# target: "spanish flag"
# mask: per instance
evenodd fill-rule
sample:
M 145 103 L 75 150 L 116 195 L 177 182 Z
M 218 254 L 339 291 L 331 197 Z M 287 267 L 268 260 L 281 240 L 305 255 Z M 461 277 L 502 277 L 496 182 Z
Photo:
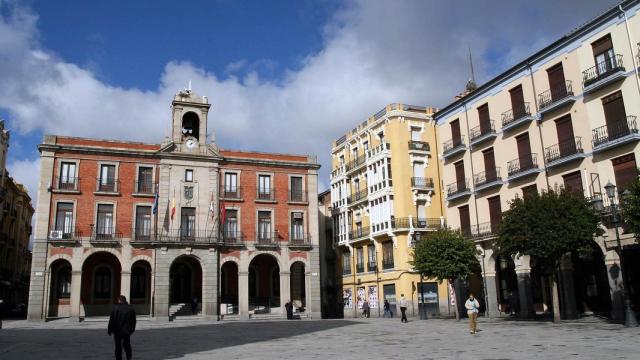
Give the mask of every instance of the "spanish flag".
M 171 220 L 173 221 L 176 209 L 175 200 L 175 196 L 172 200 L 171 211 Z

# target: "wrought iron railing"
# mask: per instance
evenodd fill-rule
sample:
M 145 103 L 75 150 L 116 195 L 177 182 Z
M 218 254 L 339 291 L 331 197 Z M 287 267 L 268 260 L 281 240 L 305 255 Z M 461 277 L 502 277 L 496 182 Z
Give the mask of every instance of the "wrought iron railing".
M 563 141 L 559 143 L 545 148 L 545 159 L 547 163 L 553 162 L 559 159 L 580 153 L 583 153 L 583 150 L 581 142 L 581 137 L 577 136 L 575 138 Z
M 386 150 L 390 150 L 390 144 L 388 143 L 383 143 L 367 151 L 368 157 L 371 157 L 376 155 Z
M 149 180 L 138 180 L 134 182 L 135 188 L 135 192 L 141 194 L 153 194 L 155 191 L 155 184 L 153 181 Z
M 79 191 L 79 184 L 80 178 L 76 177 L 67 177 L 64 176 L 60 177 L 56 177 L 54 183 L 54 185 L 53 189 L 55 190 L 74 191 Z
M 539 101 L 539 106 L 541 110 L 549 106 L 558 101 L 570 96 L 573 96 L 572 86 L 572 82 L 568 80 L 565 80 L 565 84 L 552 88 L 543 92 L 538 95 Z
M 308 195 L 306 191 L 289 191 L 289 202 L 291 202 L 304 203 L 308 201 L 307 195 Z
M 349 196 L 348 195 L 347 202 L 350 203 L 354 203 L 358 201 L 363 200 L 367 198 L 368 192 L 367 188 L 365 188 L 361 190 L 356 192 Z
M 469 135 L 470 141 L 473 141 L 483 136 L 488 134 L 492 134 L 496 132 L 494 124 L 494 120 L 490 120 L 488 126 L 485 126 L 479 125 L 471 129 Z
M 623 64 L 623 58 L 621 54 L 616 54 L 614 57 L 597 63 L 596 65 L 582 72 L 583 78 L 583 86 L 586 87 L 595 83 L 617 72 L 621 71 L 625 71 Z
M 509 161 L 507 165 L 508 167 L 508 176 L 517 175 L 515 174 L 521 173 L 533 169 L 538 168 L 537 158 L 537 154 L 531 153 L 532 154 L 527 154 L 520 157 L 516 159 Z
M 410 228 L 410 218 L 406 217 L 397 218 L 393 217 L 392 219 L 391 217 L 391 224 L 392 228 L 397 229 L 406 229 Z
M 465 145 L 465 139 L 463 134 L 459 138 L 455 139 L 451 139 L 443 143 L 443 155 L 446 155 L 452 152 L 458 148 L 466 146 Z
M 497 167 L 478 173 L 474 175 L 474 182 L 475 186 L 479 186 L 501 180 L 500 167 Z
M 531 116 L 530 108 L 530 104 L 528 102 L 524 102 L 519 107 L 514 109 L 510 109 L 506 111 L 501 114 L 502 126 L 504 127 L 516 121 L 528 116 Z
M 595 147 L 620 138 L 633 134 L 638 134 L 637 117 L 631 115 L 626 117 L 626 119 L 593 129 L 592 132 L 592 138 L 593 146 Z
M 272 246 L 279 245 L 279 234 L 276 232 L 265 232 L 259 231 L 256 233 L 255 240 L 255 245 Z
M 466 179 L 452 183 L 452 184 L 447 185 L 446 189 L 447 191 L 447 196 L 450 196 L 458 194 L 470 190 L 469 185 L 469 180 L 467 177 Z
M 377 267 L 377 263 L 374 261 L 370 261 L 367 263 L 367 267 L 368 271 L 376 271 Z
M 124 235 L 114 227 L 102 227 L 100 226 L 96 227 L 92 226 L 90 241 L 100 243 L 100 242 L 109 243 L 120 243 Z
M 489 222 L 486 222 L 475 225 L 473 225 L 470 231 L 471 237 L 476 238 L 481 238 L 493 235 L 495 230 L 493 225 Z
M 414 228 L 425 229 L 436 229 L 441 227 L 441 222 L 440 218 L 422 218 L 414 217 L 416 218 L 412 218 L 412 224 Z
M 161 242 L 174 243 L 191 243 L 212 244 L 218 241 L 216 232 L 212 230 L 184 228 L 178 228 L 180 229 L 161 230 L 156 238 Z
M 363 155 L 357 157 L 348 163 L 347 163 L 345 167 L 345 171 L 348 172 L 357 168 L 365 164 L 367 158 Z
M 236 186 L 226 185 L 226 184 L 222 186 L 221 191 L 221 195 L 223 199 L 241 199 L 242 197 L 242 187 L 240 186 Z
M 101 192 L 118 192 L 119 190 L 119 185 L 120 181 L 115 179 L 111 179 L 109 178 L 107 179 L 97 179 L 96 182 L 96 191 Z
M 393 269 L 394 267 L 394 262 L 393 258 L 383 258 L 382 263 L 382 268 L 385 269 Z
M 412 177 L 411 179 L 411 183 L 412 187 L 417 188 L 423 188 L 425 189 L 434 187 L 434 182 L 432 178 L 416 177 Z
M 224 231 L 221 235 L 220 241 L 219 242 L 224 245 L 239 245 L 244 244 L 244 237 L 242 232 L 240 231 Z
M 275 188 L 258 188 L 256 191 L 256 200 L 265 201 L 275 201 Z
M 370 228 L 367 226 L 363 227 L 354 229 L 349 232 L 349 239 L 354 240 L 365 238 L 369 236 L 370 234 Z
M 60 236 L 56 238 L 49 236 L 48 240 L 51 242 L 62 241 L 67 241 L 72 240 L 74 241 L 81 240 L 82 236 L 83 236 L 83 232 L 74 228 L 75 227 L 70 227 L 72 228 L 60 229 L 54 229 L 54 231 L 58 231 L 60 232 Z
M 417 141 L 412 140 L 408 142 L 408 146 L 409 150 L 424 151 L 430 151 L 430 146 L 428 142 L 418 141 Z
M 357 263 L 356 266 L 356 272 L 359 273 L 363 273 L 365 268 L 364 263 Z
M 311 237 L 309 233 L 299 233 L 293 232 L 289 234 L 289 245 L 292 246 L 310 246 L 311 244 Z

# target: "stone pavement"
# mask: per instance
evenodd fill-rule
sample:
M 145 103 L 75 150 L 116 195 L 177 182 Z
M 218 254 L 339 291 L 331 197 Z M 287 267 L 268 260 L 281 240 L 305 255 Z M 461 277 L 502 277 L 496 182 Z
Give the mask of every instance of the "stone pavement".
M 539 360 L 562 359 L 640 359 L 640 328 L 629 329 L 592 318 L 558 324 L 507 320 L 492 320 L 481 318 L 479 322 L 480 332 L 476 335 L 468 334 L 466 321 L 457 322 L 449 319 L 414 320 L 404 325 L 397 319 L 318 320 L 232 322 L 178 321 L 171 323 L 139 321 L 138 329 L 132 338 L 135 359 L 401 359 L 534 359 Z M 106 335 L 106 322 L 92 322 L 74 323 L 63 321 L 50 322 L 45 324 L 7 321 L 0 333 L 0 359 L 112 359 L 112 339 Z

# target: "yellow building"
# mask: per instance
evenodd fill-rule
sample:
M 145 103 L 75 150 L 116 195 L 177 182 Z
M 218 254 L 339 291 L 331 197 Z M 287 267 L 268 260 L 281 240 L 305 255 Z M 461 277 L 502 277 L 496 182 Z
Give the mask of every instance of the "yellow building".
M 334 241 L 339 250 L 343 274 L 342 283 L 343 304 L 345 317 L 360 316 L 363 301 L 367 299 L 371 308 L 371 316 L 382 316 L 384 300 L 388 300 L 394 315 L 398 313 L 400 299 L 403 293 L 409 303 L 408 316 L 418 316 L 420 307 L 419 294 L 422 289 L 427 314 L 449 314 L 449 307 L 447 286 L 428 279 L 421 283 L 419 274 L 413 270 L 411 263 L 414 241 L 444 225 L 439 163 L 436 156 L 436 128 L 433 116 L 435 108 L 397 104 L 390 104 L 333 143 L 332 152 L 331 193 Z

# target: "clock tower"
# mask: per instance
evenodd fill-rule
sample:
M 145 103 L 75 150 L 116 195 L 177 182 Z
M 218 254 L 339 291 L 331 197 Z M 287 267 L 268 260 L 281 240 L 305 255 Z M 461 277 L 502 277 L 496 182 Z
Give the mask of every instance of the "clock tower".
M 208 102 L 207 97 L 196 95 L 190 88 L 188 89 L 179 91 L 174 97 L 172 104 L 172 141 L 175 146 L 174 151 L 198 154 L 205 154 L 207 150 L 207 140 L 213 142 L 215 138 L 207 139 L 207 124 L 208 112 L 211 106 Z

